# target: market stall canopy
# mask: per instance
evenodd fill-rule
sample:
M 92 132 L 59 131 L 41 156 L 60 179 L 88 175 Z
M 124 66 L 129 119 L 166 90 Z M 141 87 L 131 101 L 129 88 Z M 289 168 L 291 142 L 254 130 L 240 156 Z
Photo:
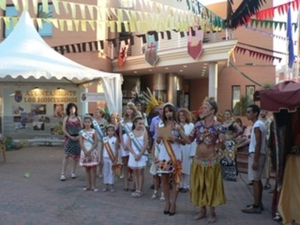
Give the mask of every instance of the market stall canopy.
M 259 98 L 261 102 L 261 108 L 265 110 L 276 112 L 278 112 L 282 109 L 286 109 L 289 111 L 296 111 L 297 107 L 300 107 L 300 83 L 297 83 L 293 81 L 285 81 L 274 86 L 269 89 L 259 91 Z
M 101 81 L 105 94 L 109 109 L 112 111 L 121 112 L 121 106 L 122 95 L 121 88 L 121 75 L 116 73 L 109 73 L 89 68 L 79 64 L 65 57 L 54 50 L 42 39 L 33 24 L 28 12 L 24 11 L 21 16 L 18 23 L 12 32 L 0 45 L 0 83 L 18 82 L 23 83 L 37 83 L 41 82 L 58 83 L 71 83 L 75 85 L 78 85 L 93 81 Z

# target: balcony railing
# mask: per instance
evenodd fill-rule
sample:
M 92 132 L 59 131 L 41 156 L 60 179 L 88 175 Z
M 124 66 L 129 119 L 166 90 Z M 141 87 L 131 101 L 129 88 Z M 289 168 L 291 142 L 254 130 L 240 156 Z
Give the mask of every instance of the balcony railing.
M 159 32 L 158 34 L 158 52 L 181 48 L 186 48 L 188 38 L 187 33 L 184 33 L 184 37 L 180 32 L 171 31 L 171 39 L 168 40 L 166 33 L 164 33 L 164 38 L 163 40 L 160 34 Z M 127 57 L 143 55 L 145 53 L 146 43 L 143 43 L 143 42 L 142 38 L 138 37 L 137 35 L 133 35 L 134 37 L 134 45 L 130 45 L 127 53 Z M 213 32 L 205 33 L 203 42 L 206 43 L 211 43 L 224 41 L 226 39 L 226 35 L 225 31 L 220 31 L 222 32 Z M 120 48 L 120 41 L 115 48 L 110 51 L 112 55 L 111 58 L 115 60 L 118 56 Z

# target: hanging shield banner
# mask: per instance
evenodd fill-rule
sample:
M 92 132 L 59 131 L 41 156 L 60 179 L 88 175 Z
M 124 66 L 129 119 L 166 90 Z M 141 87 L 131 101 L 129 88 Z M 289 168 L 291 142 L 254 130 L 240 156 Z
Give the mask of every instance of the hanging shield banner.
M 154 40 L 154 35 L 151 35 L 147 34 L 147 44 L 145 52 L 145 59 L 149 64 L 153 66 L 157 63 L 159 59 L 157 53 L 158 46 L 158 42 Z
M 121 68 L 124 66 L 127 56 L 128 48 L 129 48 L 129 44 L 126 45 L 125 41 L 123 39 L 120 43 L 120 48 L 118 58 L 118 67 Z
M 201 55 L 203 48 L 203 31 L 201 30 L 195 30 L 195 36 L 192 36 L 192 28 L 189 28 L 189 33 L 187 46 L 188 54 L 195 60 Z
M 14 95 L 15 99 L 16 102 L 21 102 L 22 100 L 22 96 L 23 98 L 22 93 L 20 90 L 16 90 L 18 91 L 15 91 L 15 97 Z

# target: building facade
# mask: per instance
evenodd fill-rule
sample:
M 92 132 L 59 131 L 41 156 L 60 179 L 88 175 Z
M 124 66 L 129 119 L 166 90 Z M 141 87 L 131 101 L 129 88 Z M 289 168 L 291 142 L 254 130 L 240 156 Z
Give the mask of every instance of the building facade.
M 158 32 L 157 49 L 158 61 L 154 66 L 145 61 L 145 53 L 148 47 L 143 37 L 149 30 L 145 29 L 144 32 L 130 32 L 125 28 L 118 32 L 118 23 L 112 25 L 108 22 L 119 16 L 117 9 L 129 10 L 130 12 L 136 10 L 140 16 L 144 12 L 159 12 L 155 5 L 149 3 L 150 1 L 125 1 L 87 0 L 83 1 L 67 1 L 63 4 L 58 4 L 59 12 L 50 1 L 49 6 L 53 14 L 44 15 L 41 11 L 43 1 L 39 1 L 38 6 L 32 5 L 34 1 L 29 1 L 28 10 L 32 18 L 47 17 L 51 19 L 65 19 L 64 23 L 57 21 L 58 26 L 52 25 L 50 31 L 45 28 L 44 35 L 38 25 L 38 20 L 34 20 L 45 41 L 69 58 L 83 65 L 96 69 L 109 72 L 118 72 L 123 74 L 123 92 L 124 104 L 132 98 L 132 93 L 137 90 L 141 92 L 148 88 L 155 92 L 156 96 L 164 101 L 169 101 L 180 107 L 185 107 L 191 110 L 197 110 L 206 96 L 214 96 L 218 100 L 221 114 L 225 109 L 232 109 L 237 115 L 241 111 L 237 106 L 238 102 L 246 96 L 251 100 L 253 92 L 262 88 L 258 85 L 275 84 L 275 69 L 274 62 L 252 57 L 247 54 L 234 52 L 234 47 L 244 44 L 273 49 L 273 40 L 271 36 L 265 36 L 244 28 L 239 28 L 233 31 L 233 35 L 229 38 L 225 30 L 209 28 L 203 29 L 203 50 L 200 56 L 194 59 L 187 54 L 187 48 L 188 36 L 187 32 L 179 32 L 175 29 L 168 32 Z M 118 60 L 121 40 L 125 40 L 131 36 L 125 64 L 119 69 Z M 207 6 L 211 11 L 222 18 L 226 18 L 226 2 Z M 0 11 L 0 16 L 20 16 L 22 9 L 21 4 L 18 12 L 12 2 L 8 2 L 6 11 Z M 187 5 L 183 2 L 168 1 L 170 12 L 188 11 Z M 2 19 L 2 28 L 3 34 L 0 38 L 0 42 L 6 37 L 7 25 Z M 97 106 L 103 107 L 103 103 L 89 103 L 89 110 L 91 114 Z M 96 85 L 88 87 L 90 92 L 100 91 L 101 87 Z M 86 28 L 83 32 L 83 10 L 85 12 Z M 272 1 L 268 1 L 262 9 L 272 7 Z M 93 28 L 88 20 L 97 21 Z M 255 83 L 243 76 L 241 72 L 250 77 Z M 73 20 L 71 30 L 68 20 Z M 238 68 L 236 69 L 231 66 L 230 61 Z M 160 7 L 164 1 L 157 1 Z M 236 8 L 241 1 L 235 1 Z M 124 20 L 128 19 L 125 12 Z M 113 7 L 115 14 L 111 13 Z M 95 16 L 90 16 L 92 11 Z M 136 3 L 144 2 L 140 5 Z M 36 14 L 35 7 L 38 9 Z

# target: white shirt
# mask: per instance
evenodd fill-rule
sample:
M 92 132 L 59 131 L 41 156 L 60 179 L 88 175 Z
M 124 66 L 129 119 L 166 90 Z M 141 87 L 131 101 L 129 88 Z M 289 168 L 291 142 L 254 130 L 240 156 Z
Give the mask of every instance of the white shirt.
M 260 153 L 262 154 L 266 154 L 266 138 L 267 132 L 266 128 L 264 124 L 261 120 L 257 120 L 254 124 L 252 128 L 251 133 L 249 149 L 249 153 L 253 153 L 255 152 L 256 140 L 254 130 L 255 128 L 259 128 L 261 132 L 261 144 Z

